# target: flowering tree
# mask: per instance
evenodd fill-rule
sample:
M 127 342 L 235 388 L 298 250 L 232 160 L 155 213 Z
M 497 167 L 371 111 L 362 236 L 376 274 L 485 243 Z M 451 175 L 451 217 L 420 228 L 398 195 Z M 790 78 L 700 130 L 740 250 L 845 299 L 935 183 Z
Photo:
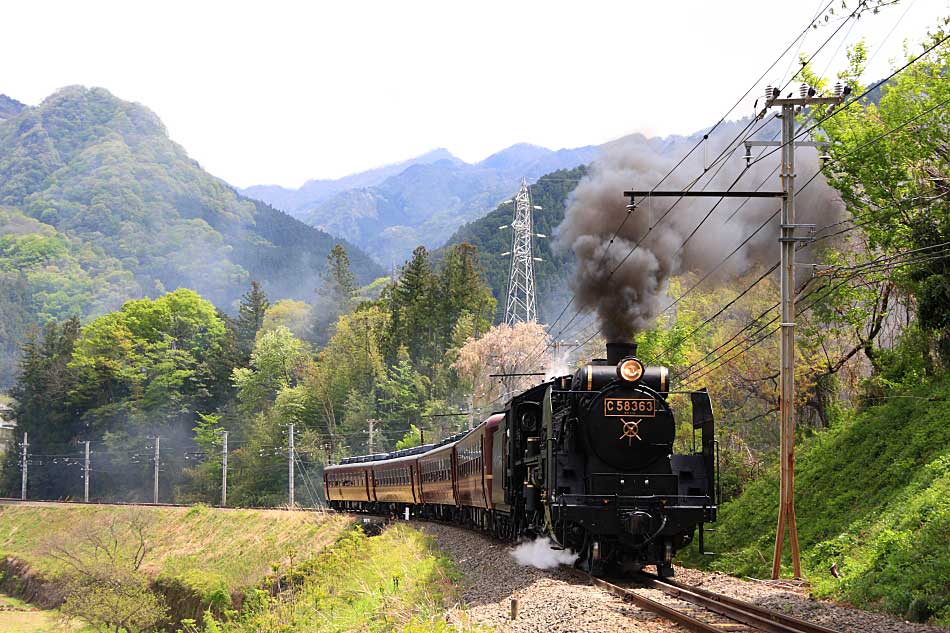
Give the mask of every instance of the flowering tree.
M 512 325 L 502 324 L 494 326 L 480 338 L 469 338 L 461 348 L 453 367 L 464 384 L 471 390 L 474 408 L 490 408 L 506 401 L 511 395 L 536 383 L 541 376 L 521 376 L 491 377 L 490 374 L 511 374 L 539 372 L 553 361 L 548 347 L 549 338 L 542 325 L 533 322 Z

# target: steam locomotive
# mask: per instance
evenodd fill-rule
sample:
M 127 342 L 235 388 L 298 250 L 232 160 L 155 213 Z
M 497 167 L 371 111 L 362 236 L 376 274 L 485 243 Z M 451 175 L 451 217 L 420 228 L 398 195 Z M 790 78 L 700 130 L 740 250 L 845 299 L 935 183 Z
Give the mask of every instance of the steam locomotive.
M 660 576 L 673 576 L 673 555 L 691 542 L 697 532 L 702 550 L 704 523 L 715 521 L 718 502 L 718 455 L 711 401 L 705 389 L 691 392 L 693 449 L 687 454 L 674 454 L 675 418 L 669 403 L 668 368 L 644 366 L 636 356 L 636 344 L 607 343 L 607 359 L 594 359 L 572 375 L 550 379 L 517 395 L 477 427 L 436 443 L 390 453 L 347 458 L 325 469 L 323 486 L 330 506 L 340 510 L 408 515 L 458 522 L 512 541 L 523 536 L 548 536 L 556 548 L 568 548 L 580 554 L 579 565 L 592 572 L 627 575 L 654 564 Z

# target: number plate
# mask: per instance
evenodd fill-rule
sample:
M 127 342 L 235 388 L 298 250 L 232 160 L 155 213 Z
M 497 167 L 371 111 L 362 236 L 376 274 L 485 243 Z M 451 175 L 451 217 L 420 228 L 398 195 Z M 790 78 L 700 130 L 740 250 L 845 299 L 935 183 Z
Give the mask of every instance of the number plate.
M 656 417 L 656 403 L 654 399 L 616 398 L 604 398 L 604 416 Z

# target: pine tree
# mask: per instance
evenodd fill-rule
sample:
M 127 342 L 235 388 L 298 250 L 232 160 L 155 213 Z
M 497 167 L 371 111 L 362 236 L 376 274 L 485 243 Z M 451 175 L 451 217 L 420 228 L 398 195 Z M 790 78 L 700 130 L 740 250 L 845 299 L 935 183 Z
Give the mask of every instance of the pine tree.
M 259 282 L 252 279 L 249 291 L 242 296 L 237 323 L 237 329 L 238 339 L 242 350 L 248 357 L 253 347 L 257 332 L 263 324 L 265 314 L 270 304 Z
M 440 343 L 444 348 L 450 344 L 455 325 L 464 314 L 471 314 L 474 318 L 475 333 L 484 333 L 491 325 L 491 320 L 495 310 L 495 300 L 484 279 L 483 271 L 476 247 L 466 242 L 449 247 L 439 273 L 439 313 Z
M 311 339 L 319 345 L 326 345 L 332 334 L 331 330 L 339 316 L 352 310 L 357 287 L 355 277 L 350 269 L 348 256 L 344 247 L 340 244 L 336 244 L 327 257 L 327 265 L 322 275 L 323 283 L 317 291 L 313 307 L 313 318 L 311 330 Z
M 390 332 L 390 351 L 398 350 L 401 346 L 405 346 L 414 365 L 421 368 L 424 373 L 428 373 L 437 347 L 437 322 L 440 318 L 437 307 L 437 278 L 432 269 L 428 252 L 422 245 L 414 250 L 411 259 L 402 270 L 400 276 L 391 293 L 392 328 Z
M 351 271 L 348 255 L 344 247 L 340 244 L 336 244 L 327 257 L 327 268 L 324 273 L 324 278 L 336 297 L 347 302 L 351 302 L 356 290 L 356 284 L 355 277 Z

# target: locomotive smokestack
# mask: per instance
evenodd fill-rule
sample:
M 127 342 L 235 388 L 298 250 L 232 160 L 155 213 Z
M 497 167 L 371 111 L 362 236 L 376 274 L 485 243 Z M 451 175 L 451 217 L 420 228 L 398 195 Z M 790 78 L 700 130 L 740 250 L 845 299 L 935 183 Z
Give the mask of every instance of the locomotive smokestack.
M 616 365 L 623 359 L 627 357 L 635 356 L 637 351 L 637 344 L 625 342 L 606 343 L 607 355 L 607 360 L 609 365 Z

